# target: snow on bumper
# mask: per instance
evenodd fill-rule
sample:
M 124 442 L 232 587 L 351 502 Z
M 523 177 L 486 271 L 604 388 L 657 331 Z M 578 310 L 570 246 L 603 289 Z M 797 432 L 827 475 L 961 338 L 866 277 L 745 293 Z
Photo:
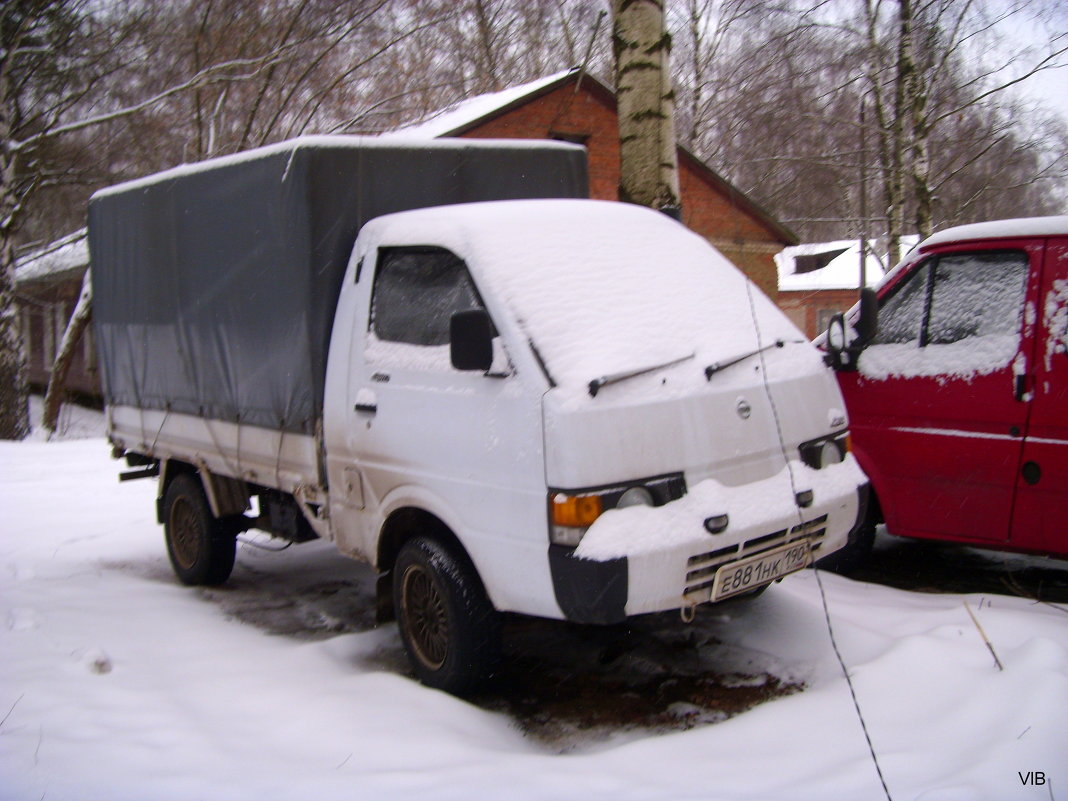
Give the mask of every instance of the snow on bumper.
M 772 478 L 732 488 L 710 478 L 693 486 L 684 497 L 660 507 L 640 506 L 608 511 L 593 524 L 573 553 L 550 553 L 559 599 L 562 582 L 583 583 L 592 591 L 586 597 L 564 594 L 561 605 L 567 618 L 587 622 L 612 622 L 632 615 L 682 608 L 712 600 L 716 574 L 725 566 L 804 543 L 812 556 L 793 565 L 798 568 L 843 546 L 862 515 L 867 481 L 851 454 L 842 463 L 816 471 L 796 461 Z M 730 522 L 722 532 L 711 535 L 704 521 L 726 514 Z M 754 589 L 778 577 L 770 570 L 765 581 L 745 582 L 745 589 Z M 802 508 L 796 496 L 811 490 L 811 502 Z

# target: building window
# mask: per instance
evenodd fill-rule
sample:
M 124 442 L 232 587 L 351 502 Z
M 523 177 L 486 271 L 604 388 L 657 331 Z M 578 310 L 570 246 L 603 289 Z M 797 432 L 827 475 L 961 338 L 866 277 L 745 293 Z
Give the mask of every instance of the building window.
M 592 135 L 588 133 L 566 132 L 558 131 L 550 131 L 549 135 L 551 139 L 586 146 Z
M 817 310 L 816 331 L 816 335 L 826 331 L 832 317 L 840 311 L 839 309 L 827 308 L 821 308 Z
M 836 258 L 846 252 L 847 248 L 842 248 L 814 254 L 795 256 L 794 259 L 795 265 L 794 274 L 803 274 L 815 271 L 823 268 L 827 266 Z

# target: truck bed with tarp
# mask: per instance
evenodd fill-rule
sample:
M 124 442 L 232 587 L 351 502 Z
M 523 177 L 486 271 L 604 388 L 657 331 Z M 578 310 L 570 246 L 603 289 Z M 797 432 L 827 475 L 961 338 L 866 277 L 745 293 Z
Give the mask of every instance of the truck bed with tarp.
M 496 199 L 587 196 L 585 155 L 577 148 L 550 143 L 450 140 L 397 144 L 357 137 L 312 137 L 176 169 L 98 192 L 90 202 L 89 225 L 95 328 L 107 406 L 162 410 L 307 434 L 312 433 L 322 410 L 326 356 L 336 300 L 351 248 L 360 227 L 373 216 L 420 207 Z
M 500 199 L 587 197 L 585 150 L 564 143 L 485 140 L 435 140 L 415 143 L 356 137 L 309 137 L 175 169 L 97 192 L 89 204 L 89 245 L 94 297 L 94 329 L 110 436 L 116 448 L 154 458 L 180 456 L 225 475 L 259 481 L 287 490 L 317 480 L 316 432 L 321 422 L 328 348 L 337 297 L 355 236 L 366 221 L 383 214 L 429 206 Z

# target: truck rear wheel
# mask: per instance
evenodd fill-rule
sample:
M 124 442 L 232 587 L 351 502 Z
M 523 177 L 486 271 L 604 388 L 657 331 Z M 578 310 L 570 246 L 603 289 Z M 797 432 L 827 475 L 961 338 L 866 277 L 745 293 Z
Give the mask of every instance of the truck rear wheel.
M 213 516 L 198 478 L 191 474 L 182 474 L 173 479 L 168 486 L 164 498 L 164 530 L 168 553 L 174 572 L 183 583 L 189 585 L 212 585 L 224 583 L 231 574 L 234 565 L 236 549 L 236 537 L 224 524 Z
M 458 695 L 472 690 L 492 674 L 500 655 L 500 615 L 492 606 L 476 573 L 466 560 L 438 542 L 424 537 L 415 537 L 402 547 L 395 563 L 393 583 L 394 605 L 403 642 L 413 669 L 420 681 L 428 686 Z

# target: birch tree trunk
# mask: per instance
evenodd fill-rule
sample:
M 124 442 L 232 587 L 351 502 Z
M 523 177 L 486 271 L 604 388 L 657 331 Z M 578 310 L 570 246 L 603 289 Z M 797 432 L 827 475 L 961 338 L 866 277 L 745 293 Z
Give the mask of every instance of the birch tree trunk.
M 681 211 L 673 114 L 674 96 L 670 83 L 669 59 L 671 39 L 666 30 L 663 3 L 659 0 L 613 0 L 613 41 L 616 63 L 621 175 L 619 195 L 620 200 L 647 206 L 678 217 Z
M 0 233 L 0 439 L 20 440 L 29 434 L 28 395 L 26 372 L 26 360 L 18 317 L 18 308 L 15 302 L 15 256 L 12 236 Z M 0 197 L 0 215 L 6 218 L 10 215 L 8 197 Z M 0 188 L 0 195 L 7 196 L 6 188 Z
M 22 440 L 29 432 L 28 396 L 26 360 L 15 298 L 16 266 L 14 232 L 22 210 L 22 204 L 17 192 L 16 155 L 11 144 L 14 138 L 14 110 L 8 101 L 13 96 L 14 90 L 7 52 L 10 44 L 5 40 L 3 44 L 5 54 L 0 60 L 0 162 L 0 439 Z
M 67 326 L 53 366 L 45 398 L 42 424 L 51 435 L 55 432 L 59 415 L 65 392 L 66 379 L 77 347 L 81 341 L 92 314 L 92 288 L 90 271 L 86 270 L 79 299 Z
M 911 0 L 899 0 L 898 35 L 895 71 L 893 117 L 891 121 L 889 177 L 887 191 L 888 245 L 891 263 L 899 259 L 901 238 L 904 233 L 905 205 L 905 178 L 908 159 L 912 152 L 909 143 L 912 131 L 910 108 L 910 96 L 917 79 L 913 52 Z

